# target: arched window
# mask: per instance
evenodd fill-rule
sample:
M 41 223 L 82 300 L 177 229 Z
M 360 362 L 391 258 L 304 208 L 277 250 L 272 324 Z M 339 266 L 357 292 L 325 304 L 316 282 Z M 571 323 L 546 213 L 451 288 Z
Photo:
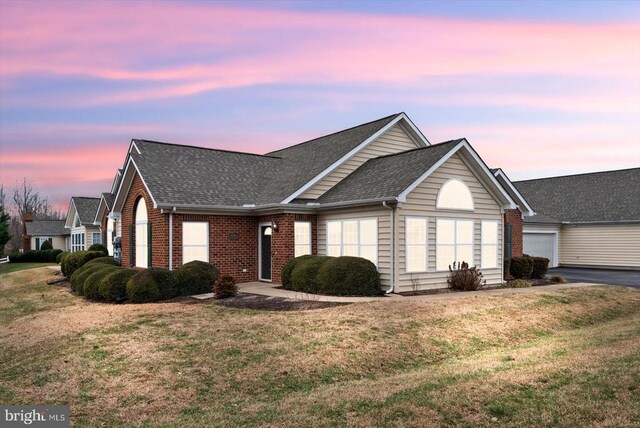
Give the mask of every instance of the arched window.
M 148 268 L 148 220 L 146 204 L 144 198 L 140 198 L 136 205 L 135 214 L 135 267 Z
M 441 209 L 474 210 L 474 204 L 472 195 L 466 184 L 462 181 L 458 179 L 450 179 L 442 185 L 437 197 L 436 208 Z

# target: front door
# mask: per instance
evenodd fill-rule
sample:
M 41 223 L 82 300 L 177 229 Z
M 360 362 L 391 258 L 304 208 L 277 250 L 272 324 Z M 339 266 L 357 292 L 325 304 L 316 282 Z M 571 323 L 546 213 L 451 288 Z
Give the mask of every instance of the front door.
M 272 245 L 272 228 L 270 224 L 260 225 L 259 256 L 259 280 L 271 281 L 272 277 L 272 257 L 271 253 Z

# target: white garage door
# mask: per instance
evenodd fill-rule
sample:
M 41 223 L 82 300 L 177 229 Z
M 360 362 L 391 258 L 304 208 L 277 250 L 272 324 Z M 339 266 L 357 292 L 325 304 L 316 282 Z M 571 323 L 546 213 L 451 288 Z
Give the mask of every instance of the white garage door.
M 523 233 L 523 253 L 527 254 L 531 256 L 542 257 L 548 258 L 550 261 L 550 266 L 554 266 L 555 242 L 555 235 L 547 233 Z

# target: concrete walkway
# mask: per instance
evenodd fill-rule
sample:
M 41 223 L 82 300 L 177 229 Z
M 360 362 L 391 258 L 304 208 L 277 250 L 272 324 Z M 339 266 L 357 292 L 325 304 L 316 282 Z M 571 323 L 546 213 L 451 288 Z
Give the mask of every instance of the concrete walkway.
M 550 292 L 563 289 L 592 286 L 596 286 L 601 284 L 581 283 L 558 284 L 525 288 L 510 288 L 492 289 L 469 292 L 445 292 L 434 294 L 430 294 L 411 296 L 404 296 L 392 294 L 381 297 L 350 297 L 317 295 L 292 291 L 275 287 L 280 287 L 280 285 L 260 282 L 238 283 L 238 291 L 249 294 L 261 295 L 265 296 L 285 298 L 295 300 L 303 300 L 329 302 L 340 302 L 351 303 L 364 302 L 387 301 L 428 300 L 449 300 L 484 296 L 495 295 L 504 295 L 527 294 L 543 292 Z M 206 299 L 214 297 L 212 293 L 192 297 L 199 299 Z

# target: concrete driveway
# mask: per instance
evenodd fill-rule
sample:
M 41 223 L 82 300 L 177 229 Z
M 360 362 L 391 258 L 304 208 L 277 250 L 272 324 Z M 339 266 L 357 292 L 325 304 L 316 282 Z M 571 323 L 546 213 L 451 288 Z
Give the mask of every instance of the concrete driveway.
M 640 271 L 622 270 L 595 269 L 581 268 L 553 268 L 548 271 L 548 276 L 559 275 L 563 276 L 568 282 L 581 282 L 601 284 L 629 286 L 640 289 Z

